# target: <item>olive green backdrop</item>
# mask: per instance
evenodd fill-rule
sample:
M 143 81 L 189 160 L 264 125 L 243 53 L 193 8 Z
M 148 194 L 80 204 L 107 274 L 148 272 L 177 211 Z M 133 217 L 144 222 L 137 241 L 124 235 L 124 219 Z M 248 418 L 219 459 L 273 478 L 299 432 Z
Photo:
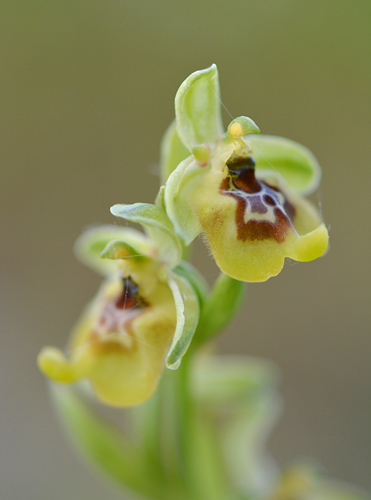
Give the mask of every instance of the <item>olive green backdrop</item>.
M 311 264 L 287 264 L 281 275 L 263 284 L 249 285 L 245 306 L 219 343 L 222 351 L 267 357 L 281 366 L 285 413 L 269 442 L 270 449 L 282 465 L 299 456 L 315 456 L 332 475 L 371 489 L 370 424 L 370 182 L 370 2 L 366 0 L 263 1 L 237 0 L 225 2 L 207 0 L 167 1 L 135 0 L 3 0 L 0 5 L 1 242 L 1 396 L 0 497 L 5 500 L 119 499 L 118 493 L 95 480 L 69 449 L 51 410 L 44 380 L 36 368 L 35 359 L 42 344 L 64 345 L 77 315 L 96 290 L 100 279 L 75 261 L 71 245 L 84 227 L 95 222 L 113 222 L 108 209 L 113 203 L 153 202 L 158 186 L 157 169 L 159 142 L 173 115 L 173 99 L 179 84 L 193 71 L 218 63 L 223 101 L 232 116 L 249 115 L 265 133 L 287 136 L 312 148 L 323 168 L 323 181 L 314 202 L 322 206 L 324 217 L 330 228 L 331 248 L 327 256 Z M 218 272 L 200 243 L 197 263 L 212 281 Z M 232 119 L 225 112 L 225 125 Z

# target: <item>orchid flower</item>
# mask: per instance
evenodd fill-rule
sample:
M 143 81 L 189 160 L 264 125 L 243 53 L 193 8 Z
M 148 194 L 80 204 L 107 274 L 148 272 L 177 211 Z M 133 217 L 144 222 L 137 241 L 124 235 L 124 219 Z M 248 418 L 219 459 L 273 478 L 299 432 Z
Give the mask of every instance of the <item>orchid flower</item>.
M 103 226 L 90 229 L 79 238 L 76 245 L 77 254 L 88 266 L 104 275 L 105 279 L 98 293 L 84 313 L 72 333 L 67 353 L 53 347 L 45 347 L 40 353 L 38 361 L 41 371 L 55 382 L 72 383 L 82 379 L 89 380 L 98 398 L 105 403 L 117 406 L 127 406 L 139 404 L 149 398 L 155 390 L 165 366 L 171 369 L 176 369 L 189 345 L 197 325 L 199 313 L 199 300 L 196 292 L 184 272 L 177 268 L 180 262 L 181 246 L 165 213 L 158 206 L 138 203 L 134 205 L 117 205 L 111 208 L 114 215 L 143 224 L 147 230 L 147 235 L 128 227 Z M 188 275 L 193 273 L 188 265 Z
M 266 280 L 281 271 L 286 257 L 299 261 L 311 261 L 323 255 L 328 245 L 328 232 L 316 208 L 301 196 L 312 193 L 320 181 L 320 167 L 311 152 L 304 147 L 290 140 L 271 136 L 258 136 L 259 128 L 250 118 L 240 117 L 233 120 L 224 134 L 221 119 L 218 74 L 216 66 L 212 65 L 209 69 L 197 71 L 188 77 L 179 88 L 175 101 L 176 120 L 165 135 L 162 147 L 162 164 L 165 187 L 165 201 L 166 209 L 176 231 L 188 246 L 199 233 L 203 234 L 219 268 L 228 275 L 238 280 L 253 282 Z

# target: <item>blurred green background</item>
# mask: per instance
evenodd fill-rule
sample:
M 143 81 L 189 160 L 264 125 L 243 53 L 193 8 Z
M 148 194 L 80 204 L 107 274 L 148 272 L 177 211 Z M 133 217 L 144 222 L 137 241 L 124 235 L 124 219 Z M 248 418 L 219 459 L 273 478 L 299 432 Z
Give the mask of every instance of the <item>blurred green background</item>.
M 45 381 L 36 368 L 35 357 L 43 344 L 65 345 L 69 330 L 101 280 L 74 260 L 72 244 L 83 228 L 94 222 L 114 222 L 108 210 L 113 203 L 152 202 L 157 192 L 159 145 L 163 133 L 173 117 L 173 99 L 178 86 L 192 71 L 218 63 L 223 101 L 232 116 L 251 116 L 265 133 L 286 136 L 311 147 L 323 167 L 323 183 L 313 201 L 321 206 L 330 231 L 331 249 L 327 256 L 311 264 L 287 264 L 281 275 L 263 284 L 249 285 L 245 307 L 220 341 L 221 351 L 267 357 L 279 365 L 282 372 L 282 390 L 287 407 L 268 445 L 282 466 L 299 456 L 315 456 L 332 475 L 370 489 L 371 452 L 370 417 L 370 214 L 368 202 L 371 178 L 370 161 L 370 0 L 261 1 L 237 0 L 231 3 L 207 0 L 170 1 L 89 0 L 5 0 L 0 4 L 1 208 L 2 235 L 1 256 L 1 398 L 0 497 L 5 500 L 119 499 L 119 494 L 100 483 L 79 462 L 66 443 L 50 406 Z M 197 263 L 212 282 L 218 272 L 200 243 Z M 232 119 L 225 112 L 225 126 Z

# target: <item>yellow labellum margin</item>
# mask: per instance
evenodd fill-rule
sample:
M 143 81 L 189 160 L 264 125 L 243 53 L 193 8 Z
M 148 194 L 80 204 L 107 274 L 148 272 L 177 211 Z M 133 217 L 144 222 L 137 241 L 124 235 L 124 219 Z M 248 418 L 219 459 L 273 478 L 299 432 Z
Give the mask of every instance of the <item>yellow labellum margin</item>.
M 178 139 L 167 142 L 167 159 L 180 157 L 179 139 L 193 153 L 174 168 L 166 182 L 164 197 L 166 209 L 176 231 L 188 245 L 202 231 L 218 265 L 223 272 L 238 280 L 249 281 L 263 281 L 280 273 L 286 257 L 301 261 L 310 261 L 324 254 L 328 244 L 327 230 L 316 210 L 307 202 L 300 198 L 297 194 L 310 194 L 317 186 L 320 179 L 320 168 L 315 158 L 308 149 L 290 140 L 272 136 L 257 136 L 259 129 L 251 119 L 243 117 L 233 120 L 224 136 L 220 135 L 220 115 L 214 110 L 220 106 L 216 66 L 192 74 L 182 85 L 175 102 Z M 201 133 L 196 119 L 205 112 L 204 128 Z M 208 121 L 211 116 L 217 120 L 217 125 Z M 172 145 L 177 148 L 178 155 L 172 154 Z M 168 161 L 167 173 L 172 169 Z M 208 104 L 211 111 L 205 110 Z
M 184 268 L 180 276 L 172 266 L 179 264 L 181 246 L 171 229 L 172 225 L 163 211 L 154 205 L 137 204 L 133 206 L 116 207 L 113 211 L 130 220 L 146 224 L 150 238 L 130 228 L 110 228 L 106 226 L 91 229 L 79 239 L 76 248 L 80 259 L 85 259 L 89 266 L 108 276 L 97 296 L 85 312 L 72 333 L 67 355 L 53 347 L 44 347 L 37 361 L 42 372 L 56 382 L 71 383 L 84 378 L 89 380 L 98 398 L 104 403 L 116 406 L 127 406 L 139 404 L 149 398 L 153 394 L 165 366 L 172 369 L 177 368 L 191 341 L 198 322 L 200 308 L 198 294 L 185 276 Z M 112 232 L 123 239 L 109 241 Z M 164 248 L 168 249 L 168 255 L 164 254 Z M 100 251 L 105 241 L 106 247 Z

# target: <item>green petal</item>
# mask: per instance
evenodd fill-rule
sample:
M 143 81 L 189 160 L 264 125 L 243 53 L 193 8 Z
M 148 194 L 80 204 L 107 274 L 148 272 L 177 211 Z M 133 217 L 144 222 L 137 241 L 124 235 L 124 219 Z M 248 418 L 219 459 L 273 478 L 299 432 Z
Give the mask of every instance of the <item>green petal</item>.
M 92 410 L 72 388 L 51 384 L 52 394 L 59 416 L 78 449 L 85 456 L 96 466 L 115 481 L 125 488 L 149 498 L 155 490 L 159 491 L 160 487 L 156 482 L 156 477 L 151 477 L 151 471 L 147 469 L 145 459 L 138 448 L 126 438 L 124 434 L 113 427 L 111 423 L 97 416 L 96 412 Z M 142 481 L 145 476 L 147 481 Z
M 243 301 L 245 289 L 244 283 L 236 280 L 221 272 L 216 282 L 202 309 L 198 330 L 197 341 L 202 341 L 207 340 L 220 331 L 232 320 Z
M 177 322 L 176 329 L 170 349 L 166 359 L 166 366 L 170 369 L 178 369 L 181 359 L 189 347 L 198 323 L 200 310 L 199 301 L 196 292 L 188 281 L 183 277 L 174 272 L 170 274 L 169 285 L 173 293 L 177 315 Z
M 167 262 L 170 267 L 174 267 L 179 261 L 181 257 L 181 246 L 179 240 L 174 231 L 171 223 L 165 212 L 160 208 L 151 204 L 137 203 L 132 205 L 122 205 L 118 204 L 111 207 L 111 213 L 116 216 L 143 225 L 158 251 L 158 260 Z
M 302 194 L 308 194 L 314 191 L 318 186 L 321 174 L 320 167 L 314 155 L 305 147 L 294 141 L 284 138 L 266 135 L 249 135 L 244 138 L 252 147 L 257 169 L 257 174 L 260 178 L 266 173 L 274 172 L 279 174 L 293 189 Z
M 178 135 L 176 127 L 176 122 L 174 121 L 166 131 L 161 144 L 160 160 L 161 178 L 162 182 L 165 183 L 167 179 L 179 164 L 190 155 L 189 151 L 183 144 Z
M 190 282 L 194 289 L 198 297 L 201 307 L 204 303 L 206 299 L 209 292 L 209 288 L 207 283 L 205 279 L 201 273 L 192 265 L 189 262 L 182 260 L 174 270 L 177 274 L 186 278 Z
M 101 259 L 109 259 L 114 260 L 119 259 L 132 258 L 135 262 L 140 262 L 148 258 L 129 245 L 125 242 L 121 241 L 110 241 L 101 253 Z
M 197 71 L 191 74 L 181 85 L 176 95 L 175 102 L 175 106 L 177 129 L 179 136 L 183 143 L 190 151 L 193 147 L 203 143 L 213 144 L 223 133 L 223 126 L 221 117 L 219 84 L 217 67 L 214 63 L 212 66 L 206 69 Z
M 103 225 L 90 228 L 83 233 L 77 240 L 74 248 L 77 258 L 93 270 L 104 276 L 110 275 L 116 271 L 117 267 L 117 263 L 113 261 L 101 258 L 100 254 L 106 247 L 109 242 L 113 240 L 122 240 L 129 245 L 134 247 L 139 254 L 148 254 L 150 250 L 150 246 L 148 238 L 142 233 L 132 228 L 126 227 L 127 228 L 111 225 Z
M 192 156 L 182 162 L 171 175 L 168 180 L 165 187 L 165 202 L 168 215 L 172 222 L 176 231 L 188 246 L 193 240 L 202 230 L 201 224 L 192 209 L 189 201 L 193 191 L 200 181 L 200 176 L 204 175 L 206 170 L 204 167 L 200 167 Z

